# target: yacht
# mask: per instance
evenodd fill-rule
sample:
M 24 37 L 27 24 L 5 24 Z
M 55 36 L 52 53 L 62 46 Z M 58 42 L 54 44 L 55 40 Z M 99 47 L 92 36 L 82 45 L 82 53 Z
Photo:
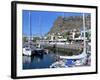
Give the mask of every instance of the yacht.
M 31 56 L 31 52 L 32 52 L 30 47 L 24 47 L 23 50 L 23 55 L 30 56 Z
M 85 33 L 85 21 L 84 17 L 85 19 L 84 14 L 83 12 L 83 22 L 84 36 L 84 45 L 83 52 L 78 55 L 68 56 L 60 56 L 60 59 L 64 59 L 65 60 L 65 64 L 66 64 L 65 67 L 68 67 L 70 65 L 71 67 L 74 66 L 83 66 L 85 63 L 86 65 L 87 59 L 86 46 Z M 59 67 L 57 62 L 54 62 L 50 67 L 56 66 L 56 68 Z M 66 63 L 67 61 L 68 63 L 67 65 Z M 59 64 L 60 64 L 60 63 L 59 62 Z M 69 63 L 70 63 L 70 64 L 69 64 Z

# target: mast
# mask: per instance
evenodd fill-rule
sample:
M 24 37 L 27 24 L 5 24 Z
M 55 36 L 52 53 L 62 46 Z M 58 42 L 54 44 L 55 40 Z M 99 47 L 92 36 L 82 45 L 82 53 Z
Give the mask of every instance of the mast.
M 64 27 L 64 24 L 65 12 L 63 14 L 63 22 L 62 26 Z M 64 50 L 65 52 L 66 46 L 66 42 L 65 40 Z M 65 35 L 63 39 L 66 39 Z M 63 30 L 64 30 L 64 29 L 63 28 Z
M 31 11 L 29 11 L 29 47 L 31 48 L 30 44 L 31 40 Z
M 41 45 L 40 46 L 41 43 L 42 34 L 41 25 L 41 16 L 39 16 L 39 22 L 40 32 L 40 36 L 39 47 L 40 49 Z
M 86 33 L 85 28 L 85 14 L 83 12 L 83 25 L 84 37 L 84 47 L 83 52 L 86 53 L 86 39 L 85 36 L 86 38 L 85 31 Z

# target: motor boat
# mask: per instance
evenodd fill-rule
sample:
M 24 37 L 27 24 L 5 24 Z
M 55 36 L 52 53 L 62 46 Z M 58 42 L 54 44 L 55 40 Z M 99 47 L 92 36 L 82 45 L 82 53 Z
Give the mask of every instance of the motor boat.
M 24 47 L 23 50 L 23 55 L 30 56 L 31 56 L 31 53 L 32 51 L 30 47 Z

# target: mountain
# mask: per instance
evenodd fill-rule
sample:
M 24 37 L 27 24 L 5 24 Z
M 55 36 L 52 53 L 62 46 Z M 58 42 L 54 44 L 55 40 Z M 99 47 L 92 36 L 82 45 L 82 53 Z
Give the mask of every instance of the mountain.
M 81 16 L 76 16 L 62 17 L 61 16 L 57 17 L 57 18 L 54 22 L 52 27 L 48 33 L 47 34 L 57 33 L 61 33 L 63 31 L 67 31 L 75 29 L 78 29 L 79 30 L 83 28 L 83 17 Z M 90 29 L 91 27 L 91 16 L 90 15 L 86 15 L 85 18 L 85 23 L 86 29 Z

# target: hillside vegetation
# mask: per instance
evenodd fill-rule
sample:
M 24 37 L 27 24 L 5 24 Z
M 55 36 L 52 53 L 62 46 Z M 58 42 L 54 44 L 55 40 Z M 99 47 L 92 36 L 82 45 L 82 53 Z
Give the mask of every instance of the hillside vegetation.
M 79 30 L 83 28 L 83 17 L 81 16 L 74 16 L 64 17 L 64 18 L 60 16 L 54 21 L 54 22 L 52 27 L 48 33 L 49 34 L 56 33 L 60 33 L 64 31 L 70 31 L 68 30 L 78 29 Z M 91 27 L 91 19 L 90 15 L 86 15 L 85 18 L 85 23 L 86 29 L 90 29 Z

